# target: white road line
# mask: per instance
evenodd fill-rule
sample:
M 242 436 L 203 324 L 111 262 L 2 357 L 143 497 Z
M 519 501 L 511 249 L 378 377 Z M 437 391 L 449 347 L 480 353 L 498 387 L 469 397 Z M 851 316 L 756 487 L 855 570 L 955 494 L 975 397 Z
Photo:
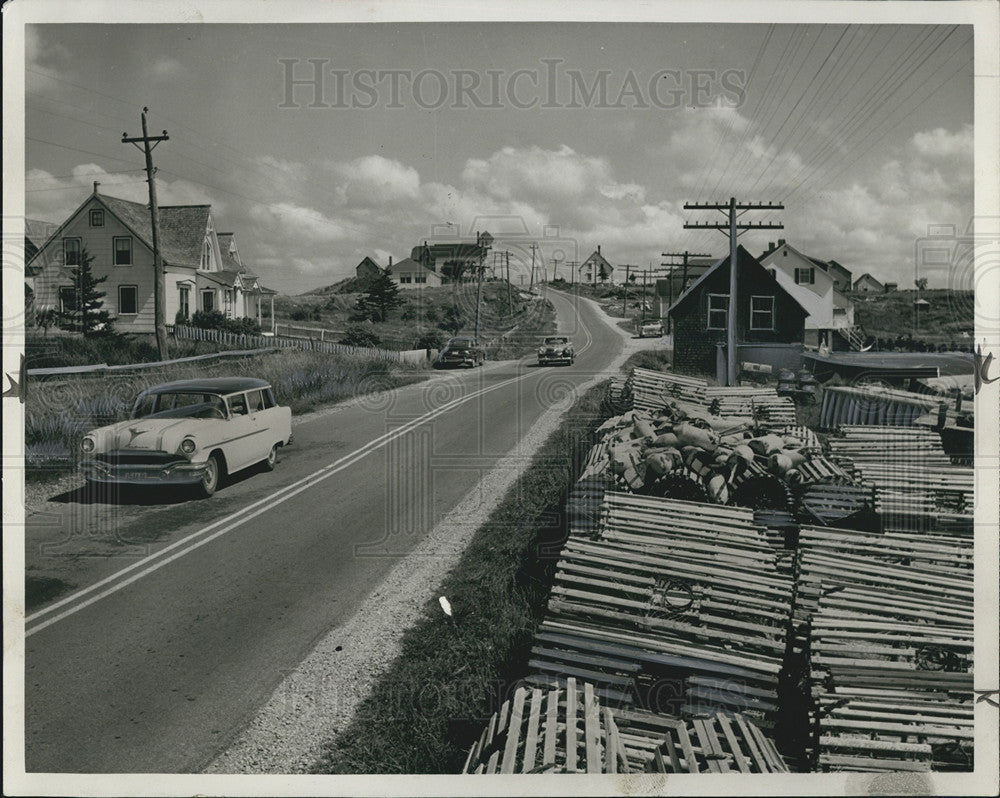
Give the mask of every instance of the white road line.
M 344 469 L 393 440 L 469 401 L 487 394 L 530 376 L 521 374 L 451 401 L 367 443 L 351 453 L 264 498 L 257 501 L 187 536 L 95 583 L 26 617 L 25 625 L 71 604 L 68 609 L 25 630 L 25 638 L 53 624 L 118 591 L 164 566 L 292 498 L 296 495 Z M 581 326 L 587 337 L 587 343 L 580 350 L 585 351 L 594 342 L 589 329 L 581 320 Z M 111 587 L 84 600 L 80 600 L 112 582 Z M 150 563 L 147 567 L 123 580 L 122 577 Z M 164 557 L 167 553 L 180 548 L 168 557 Z
M 26 625 L 68 604 L 75 604 L 72 608 L 26 631 L 26 637 L 116 591 L 214 538 L 284 502 L 293 496 L 351 465 L 395 439 L 430 421 L 462 404 L 504 387 L 529 375 L 520 375 L 451 401 L 367 443 L 353 452 L 260 500 L 181 539 L 84 589 L 73 594 L 26 617 Z M 82 597 L 157 559 L 162 560 L 94 597 L 78 604 Z M 211 532 L 221 526 L 225 528 L 193 545 L 165 559 L 165 554 Z

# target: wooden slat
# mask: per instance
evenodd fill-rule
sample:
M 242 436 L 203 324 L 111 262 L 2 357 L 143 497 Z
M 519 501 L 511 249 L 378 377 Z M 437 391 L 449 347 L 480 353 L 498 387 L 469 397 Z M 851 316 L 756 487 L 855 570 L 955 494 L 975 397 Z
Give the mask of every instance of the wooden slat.
M 543 757 L 543 765 L 550 765 L 555 763 L 558 729 L 558 711 L 560 694 L 559 690 L 552 690 L 548 692 Z
M 584 686 L 584 731 L 586 755 L 586 773 L 600 773 L 602 769 L 601 764 L 600 721 L 592 684 L 588 682 Z
M 517 751 L 520 743 L 522 728 L 523 710 L 526 692 L 523 687 L 519 687 L 515 692 L 508 728 L 508 732 L 500 772 L 504 774 L 513 773 L 515 768 Z
M 566 699 L 566 771 L 571 773 L 577 771 L 578 744 L 577 721 L 577 691 L 575 678 L 571 677 L 567 680 Z
M 543 693 L 539 688 L 533 688 L 531 694 L 531 699 L 527 731 L 521 772 L 528 772 L 534 768 L 538 743 L 539 725 Z

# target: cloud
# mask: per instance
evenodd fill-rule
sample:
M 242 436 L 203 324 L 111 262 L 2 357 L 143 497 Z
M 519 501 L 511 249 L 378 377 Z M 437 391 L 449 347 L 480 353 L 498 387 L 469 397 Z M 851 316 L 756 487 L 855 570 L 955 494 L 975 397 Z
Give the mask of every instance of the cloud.
M 154 58 L 149 67 L 150 73 L 155 79 L 165 79 L 176 78 L 186 74 L 190 71 L 187 67 L 178 60 L 170 56 L 161 55 Z
M 299 251 L 306 250 L 310 245 L 334 242 L 345 238 L 347 231 L 343 224 L 325 215 L 317 209 L 285 202 L 267 205 L 258 203 L 249 208 L 251 219 L 265 229 L 257 233 L 260 235 L 269 232 L 298 243 Z
M 386 203 L 400 203 L 419 199 L 420 177 L 416 169 L 379 155 L 370 155 L 344 163 L 333 162 L 330 168 L 339 181 L 337 189 L 342 202 L 357 207 L 370 207 Z

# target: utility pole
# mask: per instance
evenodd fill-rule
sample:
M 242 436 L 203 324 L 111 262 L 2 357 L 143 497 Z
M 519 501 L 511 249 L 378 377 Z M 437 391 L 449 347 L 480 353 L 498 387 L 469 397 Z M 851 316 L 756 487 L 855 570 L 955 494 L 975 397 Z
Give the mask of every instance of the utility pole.
M 552 279 L 553 283 L 556 279 L 558 259 L 555 256 L 552 258 L 553 262 L 553 275 Z
M 480 331 L 482 288 L 483 273 L 485 266 L 485 260 L 486 248 L 482 246 L 482 235 L 477 231 L 476 245 L 479 250 L 477 297 L 475 331 L 475 336 L 476 344 L 479 345 Z
M 532 260 L 531 263 L 531 269 L 529 281 L 529 291 L 533 289 L 533 284 L 535 273 L 535 257 L 537 245 L 533 242 L 531 245 Z
M 510 277 L 510 252 L 505 250 L 506 269 L 507 291 L 509 311 L 509 315 L 513 315 L 512 296 L 512 291 Z
M 681 257 L 683 260 L 682 283 L 678 291 L 678 299 L 684 291 L 686 285 L 688 262 L 689 257 L 711 257 L 711 254 L 701 253 L 691 253 L 686 250 L 682 253 L 666 252 L 660 254 L 664 257 L 671 258 Z M 661 263 L 661 266 L 670 267 L 668 278 L 668 307 L 673 304 L 673 282 L 672 278 L 674 266 L 679 265 L 671 261 L 671 263 Z M 668 315 L 668 332 L 670 332 L 671 321 Z
M 627 317 L 627 294 L 629 281 L 629 277 L 630 263 L 625 265 L 626 270 L 626 274 L 623 295 L 623 317 Z
M 755 229 L 783 229 L 783 223 L 737 223 L 738 216 L 750 210 L 784 210 L 784 205 L 780 203 L 737 203 L 736 198 L 730 198 L 729 203 L 685 203 L 684 209 L 700 209 L 716 210 L 724 213 L 728 216 L 727 223 L 684 223 L 684 229 L 715 229 L 725 232 L 730 240 L 730 256 L 729 305 L 727 315 L 727 386 L 735 386 L 737 377 L 737 335 L 736 327 L 738 282 L 737 277 L 737 238 L 745 231 Z
M 159 243 L 159 224 L 155 180 L 155 171 L 152 160 L 152 151 L 159 142 L 169 140 L 166 129 L 160 136 L 148 136 L 146 115 L 149 107 L 144 107 L 141 114 L 142 137 L 128 137 L 127 133 L 123 133 L 122 143 L 131 143 L 144 151 L 149 193 L 154 264 L 154 325 L 158 354 L 161 360 L 168 359 L 165 309 L 165 277 Z

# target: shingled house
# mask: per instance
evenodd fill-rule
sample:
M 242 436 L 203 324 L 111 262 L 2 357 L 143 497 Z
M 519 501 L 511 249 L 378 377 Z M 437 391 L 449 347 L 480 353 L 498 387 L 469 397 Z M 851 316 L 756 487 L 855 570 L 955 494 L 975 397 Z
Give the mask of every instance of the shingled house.
M 729 307 L 729 255 L 719 260 L 691 285 L 667 310 L 672 323 L 674 342 L 673 366 L 677 372 L 716 374 L 718 344 L 726 343 Z M 738 275 L 736 311 L 736 336 L 738 344 L 795 345 L 801 347 L 807 310 L 743 247 L 739 246 L 737 252 Z
M 93 193 L 56 229 L 27 265 L 35 277 L 35 308 L 61 310 L 72 298 L 71 269 L 79 264 L 84 249 L 94 258 L 90 268 L 96 278 L 107 277 L 101 288 L 106 294 L 103 304 L 115 320 L 116 330 L 129 333 L 154 333 L 152 225 L 148 205 L 101 194 L 95 182 Z M 230 318 L 262 319 L 262 300 L 267 299 L 273 307 L 274 291 L 264 288 L 243 262 L 232 233 L 217 234 L 211 205 L 180 205 L 159 207 L 160 249 L 166 278 L 165 319 L 171 325 L 179 313 L 187 318 L 197 310 L 218 310 Z
M 485 258 L 494 240 L 487 231 L 477 235 L 475 241 L 457 240 L 430 244 L 425 240 L 423 244 L 412 248 L 409 258 L 444 279 L 458 280 L 472 275 L 474 271 Z

